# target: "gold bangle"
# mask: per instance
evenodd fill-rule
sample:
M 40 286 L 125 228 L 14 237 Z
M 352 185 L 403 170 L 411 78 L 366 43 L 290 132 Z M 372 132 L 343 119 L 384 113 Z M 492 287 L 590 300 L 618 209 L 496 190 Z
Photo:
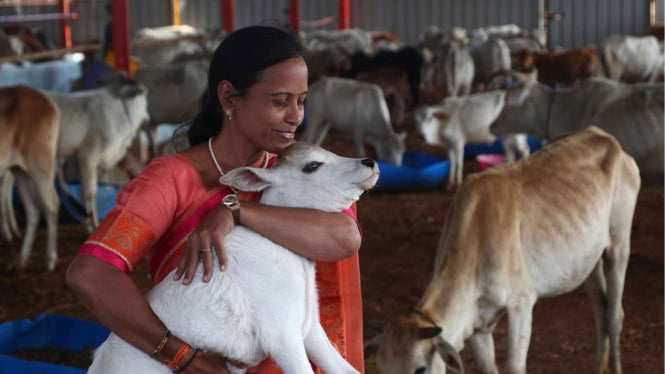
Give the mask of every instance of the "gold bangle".
M 153 352 L 150 356 L 152 359 L 156 356 L 161 352 L 165 345 L 168 339 L 171 335 L 171 333 L 167 328 L 160 342 Z

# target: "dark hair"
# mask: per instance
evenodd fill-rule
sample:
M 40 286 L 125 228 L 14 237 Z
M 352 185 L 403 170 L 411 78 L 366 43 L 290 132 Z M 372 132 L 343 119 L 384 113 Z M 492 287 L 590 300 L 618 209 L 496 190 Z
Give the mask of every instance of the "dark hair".
M 192 122 L 188 134 L 191 145 L 200 143 L 217 134 L 221 129 L 223 120 L 222 111 L 217 95 L 217 88 L 220 82 L 224 80 L 231 82 L 241 97 L 247 93 L 250 87 L 259 81 L 261 72 L 274 65 L 295 57 L 304 57 L 305 49 L 291 32 L 274 27 L 266 26 L 252 26 L 240 29 L 229 34 L 216 49 L 209 68 L 207 100 L 202 109 Z

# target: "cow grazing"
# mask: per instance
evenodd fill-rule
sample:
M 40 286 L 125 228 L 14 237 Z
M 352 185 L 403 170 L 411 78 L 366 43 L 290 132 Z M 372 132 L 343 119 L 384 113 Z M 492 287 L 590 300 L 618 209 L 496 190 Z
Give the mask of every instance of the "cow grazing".
M 310 86 L 306 107 L 307 124 L 301 139 L 306 142 L 322 144 L 330 128 L 353 134 L 355 149 L 358 156 L 365 157 L 364 142 L 365 138 L 374 144 L 378 159 L 396 165 L 400 166 L 405 149 L 404 141 L 406 133 L 396 134 L 391 125 L 391 120 L 388 107 L 383 92 L 380 87 L 374 84 L 343 78 L 326 77 L 321 79 L 314 84 Z
M 596 52 L 590 48 L 578 48 L 580 49 L 569 50 L 561 52 L 552 52 L 523 50 L 513 54 L 513 58 L 512 66 L 518 70 L 526 71 L 530 71 L 535 68 L 538 72 L 538 81 L 544 84 L 549 85 L 561 84 L 568 86 L 597 75 L 598 65 Z
M 507 104 L 491 128 L 492 133 L 499 135 L 518 133 L 525 133 L 541 139 L 550 140 L 579 130 L 595 124 L 618 139 L 624 150 L 636 160 L 642 173 L 662 178 L 664 165 L 664 115 L 663 84 L 627 84 L 598 77 L 591 78 L 573 88 L 555 90 L 537 82 L 535 73 L 529 74 L 514 74 L 518 83 L 508 91 Z
M 140 126 L 149 121 L 147 102 L 147 91 L 144 86 L 129 78 L 118 76 L 113 83 L 103 88 L 63 94 L 51 92 L 46 94 L 59 106 L 62 125 L 58 145 L 58 158 L 73 156 L 78 160 L 82 194 L 87 217 L 86 222 L 87 229 L 91 232 L 98 224 L 96 201 L 97 186 L 99 169 L 109 169 L 121 160 L 125 155 Z
M 619 35 L 612 35 L 603 40 L 599 51 L 606 77 L 613 80 L 629 82 L 654 82 L 663 76 L 664 63 L 662 50 L 657 38 L 653 36 L 644 36 L 640 37 Z
M 39 91 L 25 86 L 0 87 L 0 129 L 3 134 L 0 138 L 0 176 L 2 180 L 0 212 L 3 223 L 3 235 L 10 240 L 18 232 L 12 204 L 12 183 L 15 178 L 26 216 L 25 233 L 22 242 L 18 267 L 23 270 L 28 264 L 41 212 L 47 225 L 46 263 L 49 270 L 54 270 L 57 262 L 57 223 L 59 207 L 59 200 L 53 183 L 55 175 L 56 156 L 58 136 L 60 130 L 59 111 L 56 105 Z
M 329 341 L 319 321 L 314 262 L 298 255 L 239 224 L 224 240 L 229 263 L 228 270 L 214 272 L 209 284 L 195 283 L 185 287 L 173 278 L 174 271 L 148 293 L 147 297 L 153 310 L 174 334 L 196 347 L 209 352 L 216 352 L 251 366 L 271 355 L 284 373 L 302 374 L 314 372 L 308 358 L 325 373 L 359 373 L 346 362 Z M 221 183 L 242 191 L 263 191 L 261 202 L 269 205 L 310 208 L 336 213 L 348 207 L 377 182 L 379 173 L 378 165 L 372 159 L 357 159 L 341 157 L 307 143 L 296 143 L 285 150 L 271 169 L 242 167 L 227 173 L 220 179 Z M 95 353 L 95 357 L 88 373 L 171 373 L 171 369 L 122 340 L 112 333 Z M 243 373 L 246 371 L 229 366 L 232 373 Z M 196 276 L 202 276 L 203 268 L 199 263 Z
M 474 142 L 485 143 L 492 143 L 497 137 L 489 131 L 490 127 L 505 105 L 505 91 L 495 90 L 458 97 L 446 97 L 441 104 L 432 106 L 424 106 L 418 109 L 414 116 L 416 120 L 416 128 L 422 139 L 429 144 L 443 146 L 448 148 L 448 158 L 450 162 L 450 168 L 447 187 L 450 190 L 462 183 L 463 173 L 464 147 L 466 143 Z M 510 144 L 522 144 L 521 157 L 527 157 L 529 152 L 524 139 L 514 139 Z M 506 146 L 507 155 L 509 160 L 515 160 L 514 149 Z
M 639 171 L 635 162 L 612 136 L 593 126 L 547 146 L 526 160 L 493 168 L 469 177 L 455 195 L 446 219 L 437 251 L 432 279 L 412 313 L 388 325 L 382 337 L 373 341 L 381 343 L 376 358 L 381 374 L 426 373 L 446 373 L 443 360 L 462 349 L 466 339 L 470 338 L 479 372 L 497 374 L 492 333 L 503 313 L 508 315 L 506 373 L 526 373 L 526 363 L 531 333 L 533 307 L 539 298 L 557 296 L 571 291 L 583 284 L 592 303 L 597 330 L 597 373 L 602 373 L 609 363 L 612 373 L 621 373 L 620 336 L 623 320 L 622 295 L 629 256 L 632 219 L 640 186 Z M 461 361 L 446 360 L 460 367 Z M 448 345 L 454 347 L 453 351 L 444 349 Z

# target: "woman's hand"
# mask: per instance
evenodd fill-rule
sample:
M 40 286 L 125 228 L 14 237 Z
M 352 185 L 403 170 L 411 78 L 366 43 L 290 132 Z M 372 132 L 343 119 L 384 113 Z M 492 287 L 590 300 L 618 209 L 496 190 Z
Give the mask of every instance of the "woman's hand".
M 228 369 L 228 365 L 232 365 L 238 368 L 245 368 L 248 366 L 238 361 L 228 359 L 216 353 L 209 353 L 199 352 L 191 363 L 186 369 L 185 372 L 194 374 L 203 373 L 213 373 L 220 374 L 218 373 L 227 374 L 231 372 Z
M 187 246 L 180 259 L 175 276 L 175 280 L 179 280 L 184 274 L 183 284 L 189 284 L 193 279 L 199 259 L 203 259 L 204 270 L 203 281 L 208 283 L 212 274 L 212 249 L 216 252 L 221 272 L 226 270 L 227 258 L 224 247 L 224 238 L 234 227 L 233 217 L 231 211 L 226 207 L 221 205 L 212 209 L 187 239 Z

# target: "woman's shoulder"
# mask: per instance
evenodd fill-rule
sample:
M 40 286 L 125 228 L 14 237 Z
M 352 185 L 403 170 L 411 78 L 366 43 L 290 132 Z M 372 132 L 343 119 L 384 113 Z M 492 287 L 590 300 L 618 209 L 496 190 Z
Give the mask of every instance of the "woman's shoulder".
M 149 162 L 148 167 L 161 167 L 178 168 L 182 168 L 187 167 L 192 168 L 192 167 L 187 157 L 182 153 L 174 153 L 155 157 Z

